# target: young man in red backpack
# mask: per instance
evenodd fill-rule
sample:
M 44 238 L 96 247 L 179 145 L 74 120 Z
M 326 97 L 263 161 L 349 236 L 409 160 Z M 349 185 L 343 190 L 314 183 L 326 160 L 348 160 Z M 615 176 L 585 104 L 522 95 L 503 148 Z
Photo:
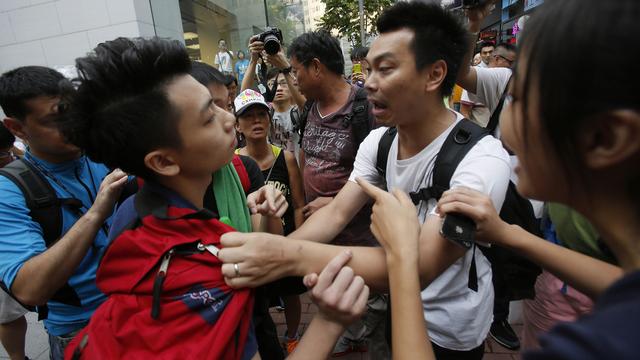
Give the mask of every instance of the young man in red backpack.
M 146 40 L 121 38 L 99 45 L 91 55 L 76 60 L 81 82 L 72 100 L 71 113 L 61 124 L 67 137 L 94 158 L 144 179 L 144 186 L 119 209 L 112 228 L 112 241 L 103 258 L 96 279 L 98 288 L 108 295 L 107 301 L 96 310 L 88 326 L 78 334 L 66 351 L 66 358 L 144 358 L 251 359 L 259 358 L 251 322 L 252 290 L 234 291 L 225 285 L 217 256 L 221 234 L 231 231 L 252 231 L 248 205 L 253 213 L 279 218 L 286 208 L 277 193 L 271 187 L 263 187 L 246 199 L 239 178 L 231 161 L 235 147 L 234 118 L 215 105 L 209 92 L 189 74 L 191 64 L 184 46 L 177 42 L 157 39 Z M 312 331 L 325 349 L 306 349 L 314 355 L 326 355 L 346 322 L 363 309 L 368 291 L 361 278 L 354 277 L 352 271 L 333 280 L 339 268 L 349 259 L 346 255 L 318 277 L 310 276 L 306 285 L 315 285 L 314 294 L 346 292 L 348 311 L 334 313 L 324 312 Z M 215 208 L 204 209 L 207 192 L 215 197 Z M 235 270 L 238 274 L 247 270 L 236 264 Z M 302 349 L 299 358 L 310 358 Z

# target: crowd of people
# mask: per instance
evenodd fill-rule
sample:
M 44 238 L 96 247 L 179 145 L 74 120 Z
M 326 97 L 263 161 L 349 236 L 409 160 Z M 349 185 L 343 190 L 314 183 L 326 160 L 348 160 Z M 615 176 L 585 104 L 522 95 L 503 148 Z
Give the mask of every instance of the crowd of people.
M 370 359 L 482 359 L 488 335 L 507 348 L 522 350 L 522 359 L 635 359 L 639 349 L 635 323 L 640 317 L 636 291 L 640 289 L 639 262 L 640 99 L 632 87 L 640 80 L 635 65 L 640 3 L 633 0 L 548 0 L 532 15 L 517 45 L 477 43 L 482 23 L 492 10 L 491 1 L 466 10 L 466 22 L 438 5 L 401 1 L 382 11 L 375 25 L 378 35 L 369 46 L 352 52 L 353 73 L 347 78 L 339 41 L 325 31 L 305 32 L 275 54 L 267 54 L 259 36 L 250 38 L 247 52 L 231 53 L 222 39 L 213 66 L 191 60 L 182 43 L 160 38 L 120 38 L 99 44 L 89 55 L 76 59 L 77 77 L 71 79 L 43 66 L 22 66 L 0 75 L 0 105 L 5 115 L 0 127 L 0 338 L 11 359 L 25 359 L 26 312 L 36 310 L 48 333 L 51 359 L 187 358 L 212 359 L 324 359 L 367 349 Z M 300 334 L 301 294 L 307 292 L 319 309 L 304 334 Z M 509 324 L 509 302 L 523 300 L 523 332 L 519 338 Z M 287 330 L 279 335 L 268 308 L 283 305 Z M 456 86 L 461 94 L 459 113 L 448 100 Z

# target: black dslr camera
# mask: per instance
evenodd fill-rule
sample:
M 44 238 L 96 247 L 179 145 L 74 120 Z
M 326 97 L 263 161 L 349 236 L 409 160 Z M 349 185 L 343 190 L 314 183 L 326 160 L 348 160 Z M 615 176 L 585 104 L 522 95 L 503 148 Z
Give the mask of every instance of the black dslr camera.
M 277 28 L 267 27 L 265 31 L 257 36 L 259 41 L 264 43 L 264 48 L 267 54 L 272 55 L 277 54 L 280 49 L 281 44 L 283 40 L 283 38 L 281 30 Z

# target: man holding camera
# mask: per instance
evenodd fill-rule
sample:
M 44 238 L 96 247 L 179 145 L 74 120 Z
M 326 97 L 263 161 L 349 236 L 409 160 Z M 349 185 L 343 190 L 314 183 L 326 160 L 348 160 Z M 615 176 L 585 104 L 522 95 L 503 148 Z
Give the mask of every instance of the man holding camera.
M 232 51 L 228 50 L 225 39 L 219 39 L 219 50 L 214 59 L 214 64 L 220 72 L 221 72 L 225 75 L 234 75 L 232 62 L 234 56 Z

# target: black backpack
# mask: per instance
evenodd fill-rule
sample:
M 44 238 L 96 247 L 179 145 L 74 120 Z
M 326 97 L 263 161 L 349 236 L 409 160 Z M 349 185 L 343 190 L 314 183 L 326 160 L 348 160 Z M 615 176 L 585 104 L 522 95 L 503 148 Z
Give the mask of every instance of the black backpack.
M 81 211 L 82 203 L 76 198 L 58 198 L 55 191 L 47 179 L 29 162 L 22 159 L 18 159 L 0 169 L 0 175 L 4 176 L 13 182 L 20 189 L 23 194 L 32 219 L 41 226 L 46 247 L 50 249 L 62 236 L 62 207 L 67 207 L 79 217 L 83 215 Z M 62 287 L 55 292 L 50 300 L 78 307 L 82 306 L 78 293 L 66 282 Z M 135 181 L 133 182 L 128 183 L 121 196 L 119 203 L 138 190 Z M 38 320 L 46 319 L 48 314 L 47 304 L 37 306 Z M 0 281 L 0 287 L 16 300 L 4 283 Z M 34 307 L 22 305 L 34 312 Z
M 464 118 L 454 128 L 444 142 L 436 158 L 434 166 L 431 186 L 409 194 L 414 203 L 431 199 L 439 200 L 443 193 L 449 189 L 451 178 L 460 162 L 478 141 L 489 134 L 488 130 Z M 541 271 L 538 266 L 506 249 L 495 246 L 488 248 L 480 248 L 489 259 L 498 259 L 500 270 L 495 273 L 502 278 L 511 292 L 508 297 L 512 300 L 533 297 L 535 280 Z M 503 206 L 500 212 L 500 217 L 508 223 L 515 224 L 536 235 L 540 235 L 540 229 L 530 202 L 518 194 L 514 184 L 510 181 Z M 397 133 L 396 128 L 389 128 L 379 141 L 376 167 L 382 178 L 386 180 L 386 169 L 389 151 L 394 138 Z M 468 287 L 474 291 L 478 289 L 476 268 L 474 255 L 469 273 Z M 475 253 L 475 244 L 472 249 Z
M 352 126 L 352 131 L 357 150 L 360 144 L 366 137 L 372 129 L 372 125 L 369 119 L 369 103 L 367 99 L 367 93 L 365 89 L 358 86 L 354 100 L 351 113 L 346 116 L 343 120 L 342 126 L 345 128 Z M 302 143 L 309 113 L 311 111 L 314 101 L 309 100 L 305 104 L 300 116 L 292 116 L 292 120 L 299 133 L 299 144 L 302 145 Z

